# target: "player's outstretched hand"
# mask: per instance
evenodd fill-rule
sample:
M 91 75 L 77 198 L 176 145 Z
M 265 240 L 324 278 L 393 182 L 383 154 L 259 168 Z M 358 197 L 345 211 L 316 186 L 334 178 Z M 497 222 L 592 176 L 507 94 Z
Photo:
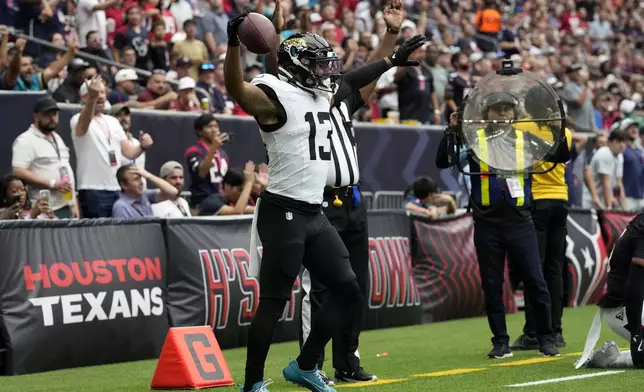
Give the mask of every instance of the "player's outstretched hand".
M 644 369 L 644 342 L 641 335 L 632 335 L 630 345 L 630 351 L 634 366 L 638 369 Z
M 250 9 L 247 9 L 235 18 L 229 21 L 227 26 L 228 42 L 228 46 L 239 46 L 240 42 L 238 36 L 238 32 L 240 24 L 241 24 L 250 11 Z
M 389 59 L 393 66 L 416 66 L 420 64 L 418 61 L 408 60 L 408 58 L 412 53 L 425 44 L 426 40 L 425 36 L 418 35 L 407 40 L 400 45 L 398 49 L 393 52 Z

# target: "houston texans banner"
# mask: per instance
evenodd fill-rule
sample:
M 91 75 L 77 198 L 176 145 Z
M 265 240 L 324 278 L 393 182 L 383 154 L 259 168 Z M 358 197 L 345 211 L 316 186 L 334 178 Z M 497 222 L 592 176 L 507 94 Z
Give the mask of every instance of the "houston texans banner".
M 0 258 L 0 316 L 5 328 L 4 335 L 11 350 L 6 368 L 7 374 L 23 374 L 65 368 L 152 358 L 159 355 L 168 326 L 165 305 L 165 291 L 166 253 L 160 220 L 134 222 L 116 225 L 104 220 L 82 220 L 78 221 L 0 221 L 0 243 L 4 244 Z
M 636 214 L 631 212 L 613 211 L 601 211 L 599 214 L 599 219 L 601 226 L 602 233 L 607 251 L 609 255 L 616 241 L 625 229 L 629 222 L 634 218 Z
M 567 257 L 567 287 L 568 296 L 567 300 L 568 306 L 580 306 L 597 303 L 605 291 L 607 267 L 607 251 L 598 220 L 597 213 L 593 210 L 571 210 L 568 217 L 566 259 Z
M 416 217 L 412 220 L 414 230 L 412 251 L 414 263 L 414 272 L 421 295 L 421 301 L 424 312 L 423 322 L 432 322 L 459 318 L 480 316 L 484 315 L 484 297 L 481 285 L 476 253 L 473 241 L 473 222 L 469 213 L 458 216 L 434 221 Z M 506 267 L 506 283 L 504 289 L 504 298 L 508 312 L 515 312 L 516 308 L 509 283 L 507 264 Z
M 369 211 L 368 225 L 370 258 L 369 263 L 370 276 L 371 280 L 368 300 L 367 329 L 387 328 L 397 326 L 421 324 L 422 319 L 421 296 L 415 280 L 410 250 L 410 228 L 409 219 L 403 212 L 381 211 Z
M 172 327 L 186 326 L 211 325 L 221 348 L 239 347 L 247 343 L 247 329 L 251 322 L 259 301 L 259 280 L 248 273 L 250 261 L 249 248 L 251 217 L 235 219 L 178 219 L 168 220 L 166 234 L 169 260 L 168 271 L 168 306 Z M 297 279 L 292 290 L 291 299 L 287 304 L 275 334 L 276 341 L 292 340 L 297 337 L 297 327 L 294 321 L 297 314 L 300 294 L 300 283 Z
M 248 273 L 250 258 L 248 250 L 249 245 L 251 217 L 222 220 L 216 219 L 178 219 L 168 220 L 166 233 L 169 256 L 168 275 L 168 307 L 172 326 L 211 325 L 222 348 L 238 347 L 246 344 L 248 328 L 256 310 L 259 299 L 259 281 Z M 407 217 L 403 213 L 373 212 L 369 217 L 371 286 L 368 303 L 367 328 L 383 328 L 421 323 L 420 297 L 413 278 L 409 250 L 409 225 Z M 295 340 L 298 335 L 297 317 L 300 313 L 302 289 L 299 277 L 295 283 L 275 334 L 276 341 Z

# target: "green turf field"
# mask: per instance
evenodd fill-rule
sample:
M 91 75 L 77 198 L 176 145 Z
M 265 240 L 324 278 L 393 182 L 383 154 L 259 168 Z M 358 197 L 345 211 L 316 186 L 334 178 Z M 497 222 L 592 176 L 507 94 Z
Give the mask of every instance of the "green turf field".
M 644 374 L 635 371 L 533 386 L 507 388 L 508 385 L 557 378 L 591 374 L 586 369 L 574 370 L 573 365 L 583 348 L 588 328 L 597 308 L 588 307 L 577 309 L 566 309 L 564 313 L 564 331 L 568 346 L 562 350 L 562 356 L 548 362 L 525 363 L 528 359 L 549 360 L 539 356 L 537 352 L 516 352 L 513 358 L 492 361 L 485 358 L 490 346 L 487 322 L 484 318 L 461 320 L 419 326 L 367 332 L 362 335 L 360 350 L 364 367 L 381 377 L 380 384 L 372 385 L 342 384 L 337 386 L 337 390 L 370 392 L 389 391 L 481 391 L 504 390 L 545 391 L 591 391 L 636 390 L 637 382 L 644 382 Z M 74 369 L 24 376 L 0 378 L 0 391 L 28 392 L 33 391 L 133 391 L 148 391 L 156 361 L 142 361 L 130 363 Z M 283 381 L 281 370 L 298 351 L 294 343 L 273 345 L 266 368 L 267 377 L 274 380 L 271 391 L 298 391 L 296 387 Z M 237 382 L 243 380 L 245 349 L 225 351 L 227 362 Z M 523 313 L 508 316 L 508 327 L 513 340 L 520 331 L 523 323 Z M 622 348 L 627 344 L 603 326 L 601 343 L 606 339 L 614 339 Z M 220 388 L 220 392 L 237 391 L 232 388 Z

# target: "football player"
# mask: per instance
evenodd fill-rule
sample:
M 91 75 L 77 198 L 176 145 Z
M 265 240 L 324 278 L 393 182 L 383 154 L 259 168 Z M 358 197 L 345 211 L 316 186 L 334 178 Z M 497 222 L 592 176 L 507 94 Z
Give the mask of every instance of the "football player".
M 610 267 L 607 278 L 607 292 L 598 304 L 600 308 L 589 333 L 584 353 L 577 363 L 576 367 L 586 366 L 588 368 L 644 368 L 644 350 L 642 324 L 642 310 L 644 299 L 644 210 L 630 221 L 625 230 L 616 242 L 609 259 Z M 620 352 L 615 342 L 608 341 L 597 351 L 590 353 L 600 335 L 601 322 L 605 322 L 613 331 L 629 342 L 631 350 Z
M 228 92 L 247 113 L 255 117 L 268 153 L 270 182 L 256 207 L 256 227 L 263 246 L 263 256 L 259 272 L 260 301 L 249 331 L 245 385 L 240 387 L 242 392 L 267 392 L 270 381 L 264 379 L 264 366 L 276 325 L 291 294 L 292 286 L 303 264 L 331 293 L 313 318 L 311 332 L 298 357 L 282 370 L 285 379 L 312 391 L 334 392 L 321 378 L 317 365 L 318 357 L 331 337 L 359 308 L 362 294 L 349 260 L 349 254 L 339 235 L 322 212 L 321 207 L 331 154 L 330 143 L 332 128 L 330 113 L 332 99 L 342 99 L 370 83 L 391 66 L 403 66 L 412 52 L 424 44 L 424 38 L 417 39 L 413 45 L 404 45 L 387 58 L 340 77 L 341 63 L 329 43 L 318 34 L 298 33 L 285 40 L 278 50 L 279 77 L 263 73 L 249 83 L 244 82 L 240 56 L 238 30 L 248 11 L 228 23 L 228 47 L 225 62 L 225 84 Z

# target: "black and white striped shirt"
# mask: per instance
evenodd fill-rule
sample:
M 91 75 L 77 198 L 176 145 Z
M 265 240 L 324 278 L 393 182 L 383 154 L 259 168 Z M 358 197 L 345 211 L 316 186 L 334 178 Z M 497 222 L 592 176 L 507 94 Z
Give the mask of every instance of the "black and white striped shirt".
M 346 186 L 357 185 L 360 179 L 360 175 L 358 162 L 355 133 L 351 119 L 352 114 L 364 105 L 358 89 L 353 94 L 339 103 L 335 103 L 330 111 L 333 125 L 333 130 L 331 138 L 331 161 L 328 172 L 326 186 Z

